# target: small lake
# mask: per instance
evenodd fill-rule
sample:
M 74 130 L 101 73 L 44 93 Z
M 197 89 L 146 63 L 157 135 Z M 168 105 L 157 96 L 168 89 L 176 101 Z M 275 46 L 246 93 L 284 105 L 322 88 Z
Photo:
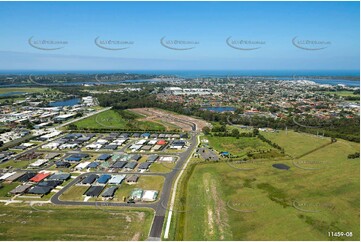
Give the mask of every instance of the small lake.
M 13 92 L 9 92 L 1 94 L 0 93 L 0 97 L 7 97 L 21 95 L 26 94 L 26 92 L 19 92 L 15 91 Z
M 203 108 L 202 109 L 202 110 L 206 110 L 216 112 L 232 112 L 236 110 L 236 108 L 234 107 L 205 107 Z
M 53 107 L 69 106 L 73 106 L 78 104 L 80 103 L 80 99 L 78 98 L 72 98 L 74 99 L 63 100 L 52 102 L 50 102 L 48 106 Z

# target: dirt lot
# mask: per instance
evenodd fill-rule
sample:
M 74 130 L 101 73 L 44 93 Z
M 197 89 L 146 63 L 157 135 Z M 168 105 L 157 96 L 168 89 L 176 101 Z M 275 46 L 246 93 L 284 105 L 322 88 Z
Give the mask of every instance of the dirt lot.
M 192 131 L 192 123 L 196 124 L 196 129 L 197 131 L 201 131 L 203 127 L 210 125 L 210 124 L 203 120 L 197 119 L 190 117 L 182 115 L 175 114 L 162 110 L 155 109 L 151 108 L 138 108 L 134 109 L 129 110 L 146 116 L 147 116 L 146 119 L 155 120 L 157 120 L 175 125 L 179 127 L 184 131 Z

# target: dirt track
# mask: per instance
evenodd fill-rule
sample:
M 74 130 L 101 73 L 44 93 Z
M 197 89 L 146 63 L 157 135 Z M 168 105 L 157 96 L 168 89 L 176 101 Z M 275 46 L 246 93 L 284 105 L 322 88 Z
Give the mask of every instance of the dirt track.
M 157 120 L 161 121 L 175 125 L 179 127 L 184 131 L 192 131 L 192 125 L 190 124 L 196 124 L 196 131 L 201 131 L 203 127 L 210 125 L 210 124 L 203 120 L 197 119 L 183 115 L 174 114 L 163 110 L 161 110 L 150 108 L 138 108 L 134 109 L 129 110 L 146 116 L 147 116 L 146 119 L 155 121 Z

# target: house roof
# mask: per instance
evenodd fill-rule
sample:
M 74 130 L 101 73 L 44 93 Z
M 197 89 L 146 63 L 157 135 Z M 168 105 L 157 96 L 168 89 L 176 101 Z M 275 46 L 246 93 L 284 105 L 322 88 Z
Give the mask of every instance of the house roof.
M 38 173 L 38 174 L 31 178 L 30 181 L 35 182 L 39 182 L 46 178 L 47 177 L 51 175 L 50 173 Z
M 107 160 L 112 156 L 108 154 L 104 154 L 100 155 L 97 159 L 98 160 Z
M 36 186 L 32 188 L 28 191 L 28 193 L 33 194 L 48 194 L 52 189 L 52 187 L 42 186 Z
M 26 192 L 32 185 L 30 184 L 23 184 L 25 185 L 20 185 L 15 188 L 9 192 L 12 194 L 18 194 Z
M 159 156 L 155 154 L 153 155 L 148 156 L 147 161 L 148 162 L 153 162 L 157 160 Z
M 138 168 L 139 169 L 148 169 L 149 167 L 152 163 L 150 162 L 143 162 L 145 163 L 141 163 Z
M 56 162 L 55 163 L 56 167 L 69 167 L 72 165 L 68 162 L 62 161 L 58 161 Z
M 128 182 L 137 182 L 139 178 L 139 175 L 133 175 L 129 177 L 125 180 Z
M 98 179 L 97 182 L 100 183 L 104 184 L 108 182 L 107 181 L 111 178 L 111 175 L 107 174 L 105 174 L 101 175 Z
M 86 166 L 88 167 L 86 168 L 94 168 L 98 167 L 100 163 L 98 162 L 92 162 Z
M 112 186 L 114 187 L 110 187 L 105 190 L 102 194 L 101 196 L 104 197 L 113 197 L 115 192 L 118 188 L 117 186 Z
M 63 181 L 68 179 L 72 176 L 68 173 L 58 173 L 56 174 L 55 174 L 49 177 L 49 180 L 58 180 Z
M 83 178 L 82 184 L 90 184 L 94 182 L 98 177 L 99 176 L 95 174 L 92 174 L 88 175 L 84 180 Z
M 160 140 L 156 143 L 159 145 L 165 145 L 166 143 L 166 141 L 164 140 Z
M 114 163 L 111 167 L 114 168 L 122 168 L 128 163 L 124 161 L 118 161 Z
M 23 176 L 18 179 L 19 182 L 27 182 L 37 174 L 36 172 L 27 172 L 27 173 L 23 175 Z
M 132 160 L 138 161 L 142 156 L 138 154 L 136 154 L 132 156 L 131 159 Z
M 10 176 L 5 179 L 7 181 L 14 181 L 20 178 L 27 173 L 24 172 L 18 172 Z
M 92 186 L 83 194 L 87 196 L 95 197 L 99 196 L 99 195 L 102 191 L 104 187 L 102 186 Z
M 108 183 L 111 184 L 119 184 L 124 180 L 126 176 L 124 175 L 112 175 L 112 177 L 109 181 Z
M 124 168 L 133 169 L 138 165 L 138 163 L 134 161 L 130 161 L 132 162 L 128 162 L 124 167 Z
M 62 183 L 64 181 L 56 180 L 51 180 L 47 181 L 43 181 L 38 183 L 38 186 L 46 187 L 50 187 L 54 188 Z

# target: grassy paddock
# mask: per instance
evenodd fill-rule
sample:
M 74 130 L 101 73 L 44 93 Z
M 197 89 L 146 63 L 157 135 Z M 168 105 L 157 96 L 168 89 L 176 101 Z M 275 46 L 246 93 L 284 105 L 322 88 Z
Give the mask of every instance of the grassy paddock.
M 72 206 L 68 207 L 51 205 L 34 205 L 34 209 L 28 205 L 0 205 L 0 213 L 2 217 L 0 229 L 1 240 L 92 240 L 96 241 L 107 240 L 144 240 L 147 238 L 153 216 L 153 211 L 148 209 L 113 208 L 111 212 L 94 207 L 84 207 Z
M 147 121 L 138 121 L 138 119 L 142 117 L 129 111 L 123 111 L 127 118 L 123 117 L 121 114 L 114 110 L 108 110 L 103 112 L 85 119 L 79 121 L 74 123 L 80 129 L 118 129 L 141 130 L 165 130 L 164 126 L 158 123 Z
M 177 220 L 177 228 L 182 228 L 174 237 L 180 239 L 177 235 L 182 234 L 181 239 L 186 240 L 333 240 L 337 239 L 348 240 L 359 240 L 360 236 L 359 212 L 360 194 L 359 175 L 360 159 L 347 159 L 347 154 L 359 151 L 359 144 L 341 140 L 314 152 L 299 160 L 266 161 L 252 164 L 253 170 L 240 170 L 241 165 L 230 166 L 224 162 L 200 164 L 196 166 L 187 184 L 186 191 L 182 193 L 186 198 L 184 220 Z M 278 138 L 276 134 L 271 134 L 280 141 L 284 141 L 283 145 L 285 149 L 297 152 L 296 146 L 293 142 L 287 142 L 282 132 Z M 327 234 L 332 231 L 346 231 L 354 233 L 352 237 L 332 238 Z M 302 139 L 309 150 L 321 143 L 312 144 L 316 138 L 305 134 Z M 283 163 L 289 166 L 290 170 L 279 170 L 272 167 L 273 163 Z M 307 149 L 299 143 L 301 151 L 297 151 L 302 153 Z

